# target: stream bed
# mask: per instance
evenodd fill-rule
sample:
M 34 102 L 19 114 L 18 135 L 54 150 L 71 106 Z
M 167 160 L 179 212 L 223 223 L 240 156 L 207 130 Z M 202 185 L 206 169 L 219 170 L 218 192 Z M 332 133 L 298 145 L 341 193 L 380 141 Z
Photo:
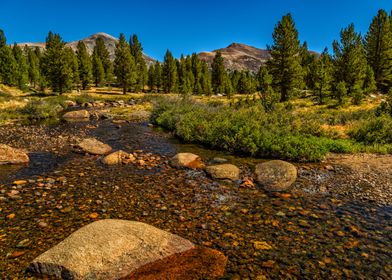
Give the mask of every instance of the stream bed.
M 250 176 L 254 165 L 264 160 L 236 157 L 222 152 L 212 151 L 196 145 L 182 144 L 172 138 L 169 134 L 155 130 L 142 123 L 115 123 L 107 121 L 49 125 L 36 125 L 0 127 L 0 142 L 30 151 L 31 163 L 27 166 L 12 167 L 0 165 L 0 279 L 34 279 L 24 272 L 30 261 L 62 240 L 77 229 L 98 219 L 111 218 L 133 220 L 144 222 L 179 235 L 197 244 L 222 251 L 228 258 L 228 262 L 225 279 L 392 279 L 392 206 L 387 202 L 381 203 L 345 196 L 345 190 L 335 193 L 328 191 L 334 183 L 344 185 L 338 175 L 346 170 L 336 168 L 335 173 L 328 173 L 318 164 L 296 164 L 299 169 L 299 177 L 292 193 L 284 194 L 267 193 L 260 188 L 240 188 L 239 184 L 214 181 L 202 171 L 178 170 L 168 166 L 168 159 L 179 151 L 194 152 L 207 161 L 217 156 L 222 157 L 241 168 L 243 177 Z M 152 165 L 139 166 L 134 164 L 108 167 L 100 163 L 99 156 L 74 153 L 72 146 L 85 137 L 95 137 L 117 149 L 143 154 L 154 159 Z M 328 185 L 320 191 L 316 188 L 324 174 L 328 174 Z M 25 180 L 22 184 L 12 183 L 18 180 Z

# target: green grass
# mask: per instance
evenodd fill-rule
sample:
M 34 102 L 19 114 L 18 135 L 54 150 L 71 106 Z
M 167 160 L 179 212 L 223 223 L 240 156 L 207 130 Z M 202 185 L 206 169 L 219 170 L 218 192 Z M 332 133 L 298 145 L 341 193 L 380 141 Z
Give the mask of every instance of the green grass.
M 368 152 L 367 151 L 386 153 L 391 152 L 392 140 L 385 140 L 383 135 L 371 142 L 365 142 L 357 137 L 346 139 L 341 139 L 321 127 L 329 123 L 347 123 L 360 125 L 361 118 L 369 115 L 369 111 L 355 112 L 324 111 L 324 115 L 317 111 L 311 112 L 298 112 L 290 105 L 288 110 L 286 105 L 280 104 L 275 111 L 267 113 L 257 104 L 234 108 L 224 105 L 203 103 L 176 99 L 160 99 L 155 102 L 152 118 L 156 124 L 174 132 L 176 136 L 187 142 L 200 143 L 218 149 L 227 150 L 234 153 L 238 153 L 261 157 L 277 158 L 295 161 L 318 161 L 323 159 L 328 152 L 343 153 Z

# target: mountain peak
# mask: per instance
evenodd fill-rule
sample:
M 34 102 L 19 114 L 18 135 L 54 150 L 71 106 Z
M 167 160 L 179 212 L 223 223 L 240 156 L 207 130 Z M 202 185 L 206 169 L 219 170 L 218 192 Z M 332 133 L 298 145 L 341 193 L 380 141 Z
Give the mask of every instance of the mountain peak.
M 118 39 L 111 35 L 107 33 L 103 32 L 99 32 L 94 34 L 86 38 L 87 39 L 95 39 L 101 37 L 102 39 L 102 37 L 109 40 L 117 41 Z

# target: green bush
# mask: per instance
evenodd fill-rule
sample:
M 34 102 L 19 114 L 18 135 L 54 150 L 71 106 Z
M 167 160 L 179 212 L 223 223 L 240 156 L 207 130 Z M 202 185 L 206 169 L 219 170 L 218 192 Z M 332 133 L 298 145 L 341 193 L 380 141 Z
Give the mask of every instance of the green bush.
M 49 98 L 37 100 L 32 100 L 27 103 L 24 108 L 21 109 L 21 113 L 27 116 L 28 119 L 45 119 L 55 117 L 57 117 L 58 113 L 63 110 L 66 106 L 64 103 L 64 97 L 52 97 L 54 98 Z
M 392 118 L 388 116 L 382 115 L 383 116 L 370 118 L 361 122 L 357 123 L 353 129 L 349 131 L 349 135 L 357 141 L 366 144 L 392 144 Z

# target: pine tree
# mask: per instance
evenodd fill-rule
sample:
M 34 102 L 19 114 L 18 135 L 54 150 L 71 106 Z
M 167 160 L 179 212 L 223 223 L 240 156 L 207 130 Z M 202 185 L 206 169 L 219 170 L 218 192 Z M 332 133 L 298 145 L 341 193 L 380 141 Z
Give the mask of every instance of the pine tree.
M 377 86 L 376 81 L 374 76 L 374 72 L 371 66 L 368 64 L 366 68 L 366 71 L 362 89 L 365 94 L 369 94 L 373 93 L 377 90 Z
M 69 52 L 65 44 L 60 35 L 49 32 L 49 33 L 46 39 L 46 50 L 42 58 L 42 66 L 43 72 L 53 91 L 58 92 L 61 94 L 66 91 L 71 89 L 72 87 L 74 77 L 73 72 L 73 62 Z
M 131 53 L 129 45 L 126 40 L 124 34 L 121 33 L 118 43 L 116 45 L 114 65 L 114 72 L 117 78 L 118 83 L 122 86 L 124 95 L 127 91 L 129 86 L 136 82 L 136 71 L 135 62 L 133 57 Z
M 298 32 L 295 27 L 291 14 L 287 14 L 281 19 L 275 27 L 272 37 L 273 37 L 273 44 L 270 48 L 272 58 L 268 63 L 269 71 L 273 77 L 273 82 L 280 95 L 280 101 L 282 102 L 287 101 L 294 90 L 302 86 L 302 71 L 300 63 L 300 43 L 298 37 Z
M 197 95 L 201 95 L 203 93 L 202 84 L 201 86 L 202 68 L 202 63 L 199 58 L 197 54 L 193 53 L 191 57 L 191 62 L 192 72 L 194 80 L 193 89 L 193 93 Z
M 104 78 L 98 83 L 100 83 L 104 82 L 109 83 L 112 81 L 113 77 L 113 66 L 111 61 L 110 60 L 110 54 L 108 50 L 105 45 L 103 38 L 99 37 L 96 40 L 95 45 L 93 51 L 93 57 L 96 56 L 100 59 L 102 66 L 104 70 Z M 94 72 L 99 72 L 98 69 L 94 69 L 97 70 Z M 98 66 L 99 66 L 99 62 L 96 61 Z
M 163 64 L 162 69 L 162 75 L 163 89 L 165 93 L 172 93 L 177 92 L 177 88 L 178 78 L 176 62 L 171 53 L 168 49 L 165 55 Z
M 72 49 L 67 47 L 66 49 L 65 47 L 65 53 L 67 61 L 69 61 L 72 72 L 72 81 L 73 85 L 79 88 L 80 81 L 79 70 L 78 59 L 75 53 Z
M 21 89 L 26 89 L 26 88 L 28 81 L 28 66 L 27 61 L 22 49 L 21 49 L 15 42 L 12 50 L 15 60 L 16 64 L 16 68 L 15 77 L 17 86 Z
M 202 93 L 208 96 L 212 94 L 212 90 L 211 77 L 210 72 L 209 72 L 207 63 L 204 61 L 202 61 L 201 64 L 201 72 L 200 83 L 202 91 Z
M 192 70 L 192 61 L 191 57 L 188 56 L 185 58 L 182 56 L 180 60 L 178 61 L 177 65 L 179 81 L 179 87 L 180 93 L 185 95 L 189 95 L 192 93 L 194 84 L 194 78 Z
M 233 87 L 235 91 L 236 92 L 240 92 L 239 86 L 239 82 L 241 78 L 241 76 L 242 76 L 240 71 L 236 70 L 234 70 L 230 75 L 231 82 Z
M 318 104 L 323 104 L 326 93 L 331 89 L 331 85 L 333 76 L 333 68 L 332 59 L 328 53 L 327 47 L 325 48 L 320 57 L 316 60 L 312 62 L 309 68 L 310 72 L 311 89 L 312 89 L 317 93 L 318 99 Z
M 212 68 L 212 85 L 213 91 L 215 94 L 224 93 L 232 86 L 230 81 L 230 87 L 229 85 L 227 79 L 228 81 L 227 73 L 224 66 L 224 59 L 220 51 L 217 51 L 214 58 L 211 66 Z
M 92 73 L 94 82 L 96 87 L 97 87 L 102 83 L 103 83 L 105 76 L 105 71 L 101 60 L 97 54 L 93 52 L 92 57 Z
M 311 74 L 312 76 L 311 69 L 311 65 L 316 61 L 316 57 L 314 53 L 313 55 L 308 49 L 307 42 L 304 42 L 300 49 L 300 57 L 301 61 L 300 63 L 302 68 L 303 80 L 303 88 L 309 89 L 312 88 L 312 79 Z
M 134 59 L 136 66 L 137 78 L 136 83 L 134 86 L 134 90 L 137 92 L 142 91 L 147 81 L 147 66 L 145 60 L 143 56 L 143 49 L 141 43 L 140 43 L 136 34 L 132 35 L 129 42 L 131 53 Z
M 27 57 L 28 73 L 28 77 L 29 83 L 31 87 L 35 88 L 39 85 L 40 79 L 40 61 L 39 56 L 37 56 L 36 52 L 27 46 L 25 46 L 24 51 Z
M 159 93 L 161 89 L 162 85 L 162 65 L 157 60 L 154 66 L 154 84 L 156 88 L 157 93 Z
M 346 28 L 341 30 L 340 35 L 340 42 L 336 41 L 333 42 L 335 74 L 334 75 L 335 83 L 344 82 L 347 90 L 347 94 L 351 95 L 355 89 L 362 88 L 366 69 L 366 61 L 365 54 L 362 42 L 361 35 L 355 32 L 353 23 Z M 340 98 L 338 102 L 342 102 Z
M 261 66 L 258 72 L 256 77 L 257 81 L 257 88 L 259 97 L 264 110 L 269 111 L 273 110 L 274 106 L 275 103 L 279 101 L 279 94 L 276 93 L 272 87 L 273 79 L 272 75 L 270 75 L 266 66 Z
M 81 84 L 83 90 L 86 90 L 89 85 L 90 82 L 92 77 L 92 62 L 88 53 L 86 46 L 83 41 L 79 41 L 77 45 L 77 49 L 76 54 L 77 52 L 78 66 L 78 71 Z
M 7 85 L 16 85 L 16 81 L 15 79 L 17 68 L 16 62 L 12 52 L 11 48 L 7 46 L 6 39 L 4 33 L 0 28 L 0 82 L 1 82 Z
M 373 19 L 365 38 L 365 49 L 368 63 L 372 68 L 374 73 L 374 77 L 376 81 L 377 88 L 384 93 L 388 92 L 388 88 L 392 87 L 392 21 L 385 10 L 379 10 L 377 15 Z

